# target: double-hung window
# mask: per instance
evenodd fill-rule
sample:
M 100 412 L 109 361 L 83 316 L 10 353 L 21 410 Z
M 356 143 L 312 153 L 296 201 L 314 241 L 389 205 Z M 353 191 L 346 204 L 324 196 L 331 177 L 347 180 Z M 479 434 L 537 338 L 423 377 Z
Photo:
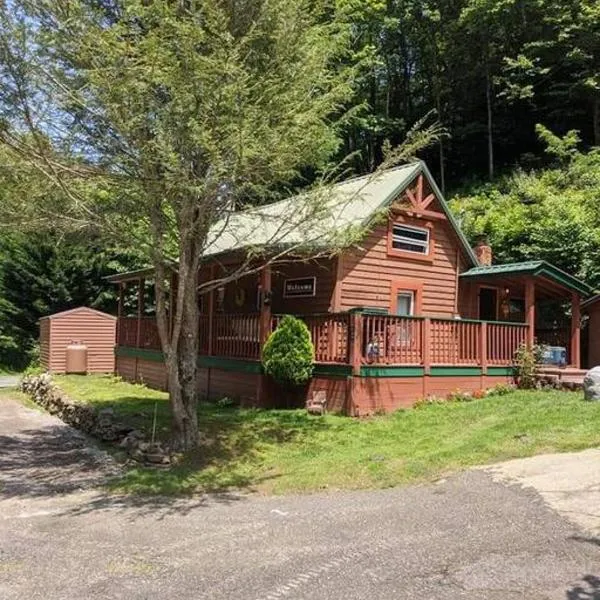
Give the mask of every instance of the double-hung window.
M 414 305 L 415 295 L 414 291 L 406 291 L 402 290 L 398 291 L 396 301 L 396 314 L 399 316 L 414 316 Z
M 414 226 L 397 223 L 392 225 L 392 249 L 426 255 L 429 255 L 430 245 L 430 230 L 427 228 L 416 227 Z

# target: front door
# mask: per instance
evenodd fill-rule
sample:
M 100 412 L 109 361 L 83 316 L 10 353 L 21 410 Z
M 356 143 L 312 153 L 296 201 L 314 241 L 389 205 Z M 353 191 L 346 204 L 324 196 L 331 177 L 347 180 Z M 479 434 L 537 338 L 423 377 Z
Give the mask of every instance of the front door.
M 479 319 L 481 320 L 492 321 L 497 319 L 497 304 L 498 294 L 497 289 L 481 287 L 479 295 Z

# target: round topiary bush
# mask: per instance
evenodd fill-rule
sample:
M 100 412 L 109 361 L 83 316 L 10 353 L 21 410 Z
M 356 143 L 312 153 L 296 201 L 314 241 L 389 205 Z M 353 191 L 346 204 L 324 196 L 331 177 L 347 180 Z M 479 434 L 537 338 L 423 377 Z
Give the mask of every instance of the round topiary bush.
M 312 375 L 314 350 L 309 331 L 304 322 L 290 315 L 284 317 L 275 331 L 271 333 L 264 346 L 262 356 L 262 363 L 267 374 L 280 384 L 290 386 L 298 386 L 307 382 Z

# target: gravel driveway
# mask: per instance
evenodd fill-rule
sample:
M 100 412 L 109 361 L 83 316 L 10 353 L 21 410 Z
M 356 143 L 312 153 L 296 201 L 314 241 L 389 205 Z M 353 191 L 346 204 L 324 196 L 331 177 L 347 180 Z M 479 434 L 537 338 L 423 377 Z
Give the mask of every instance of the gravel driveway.
M 597 600 L 600 596 L 600 540 L 552 510 L 538 493 L 483 470 L 465 472 L 435 484 L 383 490 L 269 498 L 228 495 L 178 500 L 121 499 L 104 495 L 96 486 L 118 469 L 111 459 L 52 417 L 9 400 L 0 400 L 0 596 L 3 600 L 152 599 L 156 598 L 277 600 L 282 599 L 458 599 Z

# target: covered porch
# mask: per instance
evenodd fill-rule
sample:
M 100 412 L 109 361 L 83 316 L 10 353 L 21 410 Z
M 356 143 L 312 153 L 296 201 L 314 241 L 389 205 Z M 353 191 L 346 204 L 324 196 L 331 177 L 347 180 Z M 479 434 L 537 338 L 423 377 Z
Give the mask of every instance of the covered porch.
M 475 315 L 479 318 L 497 318 L 503 321 L 524 323 L 526 330 L 526 341 L 529 346 L 537 345 L 566 348 L 566 361 L 561 365 L 581 369 L 581 301 L 592 291 L 586 284 L 545 261 L 529 261 L 531 262 L 474 267 L 460 276 L 461 305 L 463 314 Z
M 263 344 L 285 314 L 294 314 L 305 322 L 310 332 L 315 351 L 315 366 L 331 367 L 349 375 L 382 374 L 401 371 L 422 375 L 457 372 L 485 374 L 512 367 L 515 350 L 522 344 L 535 339 L 531 324 L 535 318 L 535 307 L 529 309 L 528 318 L 521 322 L 498 319 L 481 319 L 458 315 L 454 318 L 424 315 L 404 316 L 389 314 L 386 310 L 361 307 L 341 312 L 317 310 L 321 302 L 311 294 L 311 277 L 290 278 L 289 297 L 273 297 L 271 268 L 267 266 L 256 275 L 247 278 L 232 296 L 239 294 L 239 306 L 224 300 L 222 291 L 216 288 L 202 297 L 199 335 L 201 363 L 211 359 L 218 359 L 259 363 Z M 119 282 L 119 304 L 116 346 L 158 353 L 161 348 L 155 318 L 148 300 L 147 282 L 151 273 L 125 275 Z M 256 297 L 254 308 L 241 300 L 247 297 Z M 534 303 L 535 284 L 528 298 Z

